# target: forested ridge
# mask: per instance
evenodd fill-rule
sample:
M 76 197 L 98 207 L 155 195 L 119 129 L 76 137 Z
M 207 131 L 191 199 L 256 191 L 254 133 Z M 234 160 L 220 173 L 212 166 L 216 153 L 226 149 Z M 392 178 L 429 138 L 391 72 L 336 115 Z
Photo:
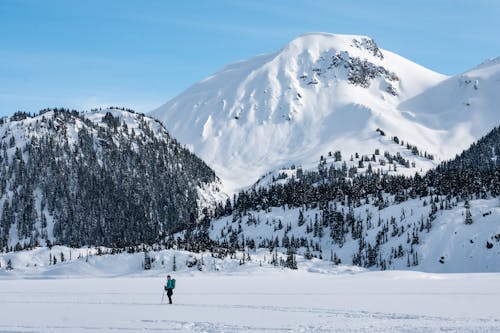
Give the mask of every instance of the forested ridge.
M 471 212 L 469 201 L 496 198 L 500 195 L 500 164 L 497 157 L 500 150 L 500 129 L 497 127 L 467 150 L 452 160 L 443 163 L 424 174 L 417 173 L 410 177 L 382 172 L 371 168 L 368 161 L 361 168 L 349 166 L 338 159 L 329 166 L 322 157 L 316 170 L 296 172 L 292 177 L 283 174 L 266 186 L 257 185 L 238 193 L 234 198 L 218 205 L 213 213 L 213 222 L 206 221 L 190 232 L 186 233 L 188 238 L 178 245 L 194 250 L 210 249 L 216 252 L 229 253 L 262 247 L 269 248 L 271 252 L 279 248 L 289 253 L 289 258 L 280 264 L 290 267 L 294 266 L 292 257 L 298 252 L 308 258 L 316 257 L 349 264 L 383 269 L 418 266 L 421 258 L 420 247 L 427 234 L 441 231 L 433 229 L 435 219 L 440 212 L 450 212 L 452 217 L 458 213 L 463 216 L 451 218 L 465 225 L 474 223 Z M 485 243 L 488 250 L 500 240 L 500 233 L 491 233 Z M 480 217 L 487 217 L 493 213 L 489 210 L 480 213 Z M 436 258 L 437 264 L 446 262 L 444 258 Z M 277 254 L 273 254 L 269 259 L 277 262 Z M 474 244 L 472 233 L 467 243 Z M 406 163 L 395 161 L 404 169 Z
M 133 111 L 116 109 L 83 113 L 61 109 L 42 110 L 35 116 L 20 112 L 9 118 L 2 118 L 0 125 L 0 206 L 2 211 L 0 229 L 0 248 L 11 246 L 14 240 L 18 239 L 17 247 L 44 245 L 52 243 L 75 246 L 98 245 L 113 247 L 123 247 L 136 244 L 156 244 L 168 233 L 179 231 L 196 222 L 199 214 L 198 189 L 217 180 L 215 173 L 202 161 L 174 140 L 158 121 Z

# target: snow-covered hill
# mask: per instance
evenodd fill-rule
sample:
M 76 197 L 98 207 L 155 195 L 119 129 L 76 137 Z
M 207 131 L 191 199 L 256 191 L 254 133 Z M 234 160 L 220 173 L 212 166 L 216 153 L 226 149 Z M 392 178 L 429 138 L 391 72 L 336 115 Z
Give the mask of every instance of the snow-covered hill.
M 160 122 L 150 117 L 128 110 L 115 108 L 82 113 L 61 109 L 45 110 L 34 116 L 22 112 L 0 119 L 0 212 L 0 248 L 24 248 L 54 242 L 58 244 L 124 246 L 140 243 L 160 242 L 165 233 L 183 229 L 187 225 L 195 222 L 205 206 L 209 206 L 221 196 L 216 175 L 203 161 L 181 146 L 169 134 Z
M 340 150 L 345 154 L 368 154 L 376 148 L 396 154 L 393 146 L 381 143 L 375 130 L 380 127 L 389 137 L 396 136 L 434 154 L 440 150 L 440 131 L 426 127 L 412 119 L 410 120 L 397 108 L 400 103 L 443 81 L 446 77 L 422 67 L 391 52 L 379 48 L 372 39 L 362 36 L 315 33 L 300 36 L 277 52 L 230 65 L 208 78 L 196 84 L 180 95 L 152 112 L 180 142 L 187 145 L 213 167 L 225 182 L 229 191 L 253 183 L 260 176 L 277 168 L 292 164 L 306 164 L 317 161 L 319 156 L 333 150 Z M 427 169 L 433 165 L 421 165 Z
M 339 203 L 331 204 L 330 210 L 279 207 L 263 210 L 252 210 L 241 216 L 235 215 L 214 220 L 210 233 L 212 238 L 220 241 L 233 239 L 245 246 L 263 247 L 272 249 L 277 246 L 282 252 L 286 252 L 286 248 L 295 248 L 301 256 L 318 258 L 348 265 L 356 264 L 380 269 L 415 270 L 430 272 L 500 272 L 500 204 L 498 198 L 486 200 L 474 200 L 470 202 L 473 223 L 469 225 L 465 223 L 466 209 L 463 202 L 453 202 L 451 207 L 443 210 L 443 204 L 436 203 L 436 213 L 432 213 L 434 207 L 430 203 L 438 198 L 427 197 L 398 204 L 392 204 L 380 210 L 371 204 L 365 204 L 351 210 Z M 335 239 L 339 228 L 347 228 L 349 231 L 343 239 Z M 346 212 L 353 222 L 349 227 L 343 221 Z
M 392 157 L 388 155 L 382 157 L 378 154 L 341 161 L 340 153 L 321 160 L 315 172 L 299 169 L 281 170 L 278 175 L 272 174 L 261 179 L 256 185 L 238 194 L 233 201 L 217 207 L 210 229 L 210 236 L 222 248 L 236 249 L 255 248 L 280 249 L 290 254 L 299 253 L 307 258 L 316 257 L 332 261 L 379 269 L 415 269 L 436 272 L 469 272 L 500 271 L 500 200 L 500 165 L 497 158 L 500 147 L 500 128 L 496 127 L 459 156 L 421 175 L 417 173 L 412 178 L 399 175 L 393 170 L 406 169 L 409 162 L 400 156 Z M 394 161 L 381 163 L 390 159 Z

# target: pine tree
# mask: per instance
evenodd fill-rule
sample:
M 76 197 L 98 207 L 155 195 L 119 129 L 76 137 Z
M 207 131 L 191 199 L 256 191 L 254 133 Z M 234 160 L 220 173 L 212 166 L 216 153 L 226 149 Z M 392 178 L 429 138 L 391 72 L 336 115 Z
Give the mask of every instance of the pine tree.
M 150 270 L 151 268 L 151 258 L 148 252 L 146 250 L 144 253 L 144 265 L 143 263 L 144 270 Z
M 305 220 L 302 210 L 299 211 L 298 221 L 298 225 L 299 227 L 303 225 L 305 222 Z
M 293 247 L 289 247 L 287 250 L 287 257 L 284 266 L 291 269 L 295 269 L 299 268 L 297 266 L 295 250 Z
M 470 211 L 470 205 L 468 200 L 466 200 L 464 206 L 464 207 L 466 210 L 465 224 L 472 224 L 473 222 L 472 215 Z

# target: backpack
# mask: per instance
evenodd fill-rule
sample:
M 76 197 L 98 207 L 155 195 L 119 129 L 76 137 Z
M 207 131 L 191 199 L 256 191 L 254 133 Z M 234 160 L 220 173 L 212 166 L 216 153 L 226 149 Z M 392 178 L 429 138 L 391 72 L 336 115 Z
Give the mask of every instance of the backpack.
M 172 289 L 175 289 L 175 281 L 176 283 L 175 279 L 171 279 L 170 281 L 170 285 Z M 167 290 L 168 282 L 167 283 L 164 287 L 165 290 Z

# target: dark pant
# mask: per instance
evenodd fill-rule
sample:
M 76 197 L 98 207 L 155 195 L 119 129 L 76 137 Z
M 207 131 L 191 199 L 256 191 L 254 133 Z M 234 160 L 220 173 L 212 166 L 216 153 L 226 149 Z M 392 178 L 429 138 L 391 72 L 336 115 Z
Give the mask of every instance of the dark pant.
M 172 301 L 173 289 L 169 288 L 167 290 L 167 295 L 169 300 L 169 304 L 172 304 Z

